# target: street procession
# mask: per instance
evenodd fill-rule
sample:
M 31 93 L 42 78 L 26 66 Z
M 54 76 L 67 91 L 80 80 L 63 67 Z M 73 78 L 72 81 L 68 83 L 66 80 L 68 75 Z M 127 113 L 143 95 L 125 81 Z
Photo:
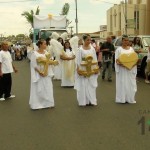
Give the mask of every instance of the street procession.
M 0 30 L 0 104 L 1 130 L 0 144 L 1 150 L 68 150 L 145 150 L 149 149 L 150 113 L 149 93 L 150 87 L 150 18 L 150 1 L 146 0 L 127 0 L 123 1 L 117 0 L 106 1 L 96 0 L 63 0 L 32 0 L 6 1 L 0 0 L 0 11 L 5 12 L 3 8 L 9 6 L 23 9 L 14 11 L 14 15 L 19 13 L 21 19 L 13 18 L 16 23 L 11 25 L 11 18 L 6 15 Z M 47 12 L 48 5 L 52 8 Z M 98 22 L 105 17 L 105 21 Z M 91 8 L 90 12 L 86 11 Z M 9 21 L 9 26 L 6 25 Z M 8 19 L 5 23 L 6 18 Z

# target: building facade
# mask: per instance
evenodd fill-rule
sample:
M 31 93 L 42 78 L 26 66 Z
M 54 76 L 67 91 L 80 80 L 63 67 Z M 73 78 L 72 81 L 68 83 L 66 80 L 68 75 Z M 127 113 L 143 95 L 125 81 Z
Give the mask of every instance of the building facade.
M 150 27 L 149 29 L 150 23 L 150 18 L 149 20 L 150 12 L 150 0 L 128 0 L 127 4 L 126 4 L 122 1 L 118 6 L 117 4 L 110 8 L 107 12 L 107 35 L 111 35 L 119 36 L 123 34 L 134 35 L 150 35 Z

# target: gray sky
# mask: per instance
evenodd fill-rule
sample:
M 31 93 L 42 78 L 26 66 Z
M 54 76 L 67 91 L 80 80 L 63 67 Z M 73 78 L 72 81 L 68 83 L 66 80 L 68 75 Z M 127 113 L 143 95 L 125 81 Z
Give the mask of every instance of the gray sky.
M 73 23 L 70 25 L 74 27 L 74 33 L 75 31 L 75 12 L 76 14 L 75 5 L 75 0 L 0 0 L 0 36 L 3 35 L 5 36 L 13 34 L 16 35 L 21 33 L 26 34 L 30 33 L 29 32 L 30 26 L 22 15 L 20 14 L 24 11 L 36 10 L 37 6 L 41 7 L 40 8 L 40 14 L 43 15 L 47 16 L 49 14 L 56 15 L 56 16 L 60 14 L 62 8 L 65 2 L 68 2 L 70 5 L 70 9 L 69 13 L 67 17 Z M 116 3 L 116 4 L 120 3 L 120 0 L 77 0 L 78 4 L 78 18 L 79 26 L 78 24 L 79 32 L 95 32 L 99 30 L 99 26 L 101 25 L 105 25 L 106 23 L 106 11 Z

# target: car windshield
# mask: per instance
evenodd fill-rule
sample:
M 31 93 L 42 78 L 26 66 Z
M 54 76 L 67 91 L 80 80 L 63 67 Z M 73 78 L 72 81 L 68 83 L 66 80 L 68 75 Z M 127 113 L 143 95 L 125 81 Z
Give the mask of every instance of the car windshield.
M 53 32 L 56 32 L 60 35 L 65 32 L 68 32 L 64 30 L 41 30 L 40 34 L 40 38 L 45 39 L 51 36 Z
M 116 41 L 115 46 L 121 46 L 122 44 L 122 37 L 119 37 Z M 133 41 L 134 37 L 130 37 L 129 35 L 129 41 Z
M 46 39 L 46 38 L 51 36 L 52 32 L 46 31 L 44 30 L 40 32 L 40 38 L 45 39 Z
M 150 46 L 150 37 L 143 37 L 143 43 L 145 47 L 146 45 L 146 47 Z

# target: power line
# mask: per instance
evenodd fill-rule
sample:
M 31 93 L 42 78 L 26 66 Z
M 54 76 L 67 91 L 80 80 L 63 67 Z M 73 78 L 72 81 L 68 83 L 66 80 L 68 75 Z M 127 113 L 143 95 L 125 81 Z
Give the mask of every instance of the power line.
M 93 1 L 97 1 L 110 4 L 115 4 L 119 5 L 120 4 L 110 2 L 103 0 L 95 0 Z M 129 9 L 133 9 L 133 6 L 129 6 L 127 2 L 127 8 Z M 150 11 L 150 10 L 147 10 L 142 8 L 138 8 L 138 10 Z M 130 4 L 133 5 L 147 5 L 145 4 Z M 124 4 L 125 4 L 125 3 L 124 2 Z
M 113 4 L 117 4 L 115 3 L 114 3 L 102 0 L 96 0 L 94 1 L 99 1 L 104 3 Z
M 75 20 L 76 26 L 76 35 L 78 35 L 78 14 L 77 10 L 78 12 L 77 4 L 77 0 L 75 0 L 76 12 L 76 16 Z
M 110 2 L 103 0 L 94 0 L 92 1 L 97 1 L 105 3 L 111 4 L 115 5 L 114 4 L 120 5 L 119 4 Z M 147 11 L 149 12 L 150 10 L 142 9 L 144 8 L 138 8 L 138 10 L 142 10 Z M 127 4 L 127 8 L 133 9 L 133 7 L 132 6 L 128 6 L 128 2 Z M 130 4 L 133 5 L 146 5 L 148 4 L 144 4 L 140 3 L 141 4 Z M 124 4 L 125 4 L 125 3 L 124 2 Z
M 21 0 L 23 1 L 19 0 L 18 1 L 16 0 L 14 1 L 4 1 L 0 2 L 1 3 L 9 3 L 22 2 L 35 1 L 37 0 Z

